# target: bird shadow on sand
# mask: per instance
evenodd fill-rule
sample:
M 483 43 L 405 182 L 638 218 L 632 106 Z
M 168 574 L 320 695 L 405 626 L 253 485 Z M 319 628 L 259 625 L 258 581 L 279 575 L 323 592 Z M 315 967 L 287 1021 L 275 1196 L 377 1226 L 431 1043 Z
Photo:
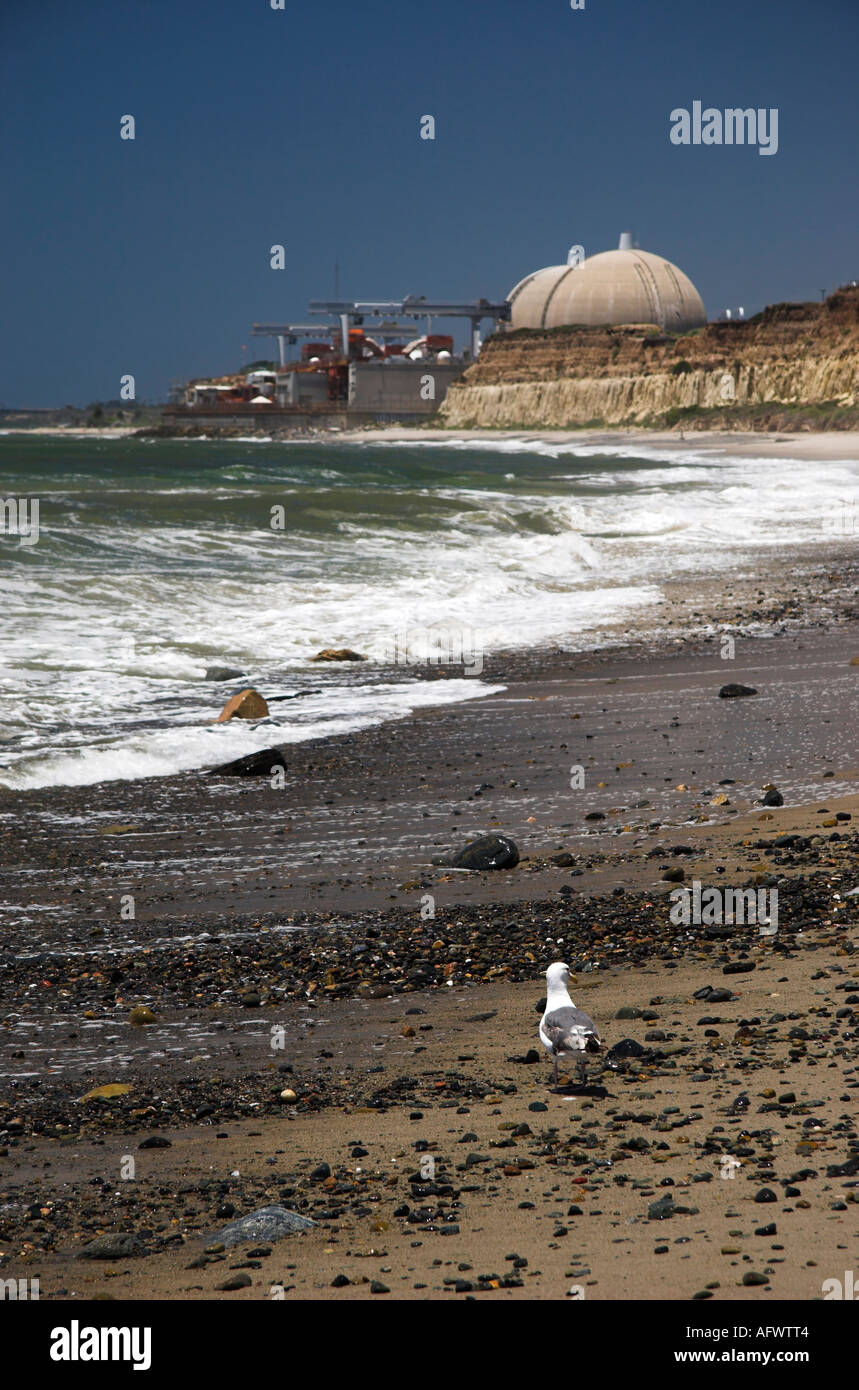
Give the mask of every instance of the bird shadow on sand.
M 586 1097 L 596 1099 L 604 1099 L 608 1097 L 609 1093 L 606 1087 L 596 1084 L 570 1084 L 564 1085 L 560 1084 L 556 1087 L 551 1088 L 553 1094 L 563 1097 Z

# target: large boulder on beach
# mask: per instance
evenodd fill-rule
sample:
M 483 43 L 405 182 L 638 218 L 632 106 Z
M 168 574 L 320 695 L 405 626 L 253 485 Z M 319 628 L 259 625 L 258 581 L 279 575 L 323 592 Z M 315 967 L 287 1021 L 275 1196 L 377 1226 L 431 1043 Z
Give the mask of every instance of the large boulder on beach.
M 252 753 L 210 769 L 207 775 L 238 776 L 244 777 L 261 776 L 269 776 L 277 767 L 286 770 L 286 760 L 283 750 L 271 748 Z
M 469 843 L 453 857 L 450 863 L 452 867 L 481 871 L 514 868 L 519 862 L 519 851 L 514 841 L 506 836 L 494 834 L 481 837 Z
M 317 662 L 322 661 L 331 662 L 358 661 L 363 661 L 367 659 L 366 656 L 360 654 L 350 649 L 324 649 L 310 660 Z
M 233 696 L 225 705 L 216 722 L 225 722 L 235 718 L 252 720 L 264 718 L 269 715 L 268 705 L 263 697 L 254 689 L 248 688 Z

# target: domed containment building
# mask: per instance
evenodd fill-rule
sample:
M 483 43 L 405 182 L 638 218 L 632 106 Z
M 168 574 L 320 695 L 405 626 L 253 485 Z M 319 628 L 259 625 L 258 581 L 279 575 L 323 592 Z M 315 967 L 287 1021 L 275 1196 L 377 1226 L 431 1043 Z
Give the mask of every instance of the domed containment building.
M 630 233 L 622 233 L 618 250 L 601 253 L 587 259 L 577 259 L 578 247 L 572 248 L 569 264 L 542 268 L 520 281 L 507 296 L 511 306 L 512 328 L 550 329 L 568 325 L 590 325 L 653 324 L 670 333 L 682 333 L 707 324 L 705 307 L 694 285 L 679 268 L 660 256 L 633 247 Z

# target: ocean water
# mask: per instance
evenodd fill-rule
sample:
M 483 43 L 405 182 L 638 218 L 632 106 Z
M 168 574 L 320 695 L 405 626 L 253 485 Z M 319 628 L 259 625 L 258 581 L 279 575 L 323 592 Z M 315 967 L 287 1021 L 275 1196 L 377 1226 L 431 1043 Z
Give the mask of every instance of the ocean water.
M 542 444 L 522 439 L 362 443 L 119 439 L 83 440 L 0 435 L 0 498 L 39 499 L 38 538 L 0 532 L 0 785 L 12 788 L 82 784 L 206 767 L 258 748 L 366 727 L 428 704 L 478 698 L 492 689 L 480 675 L 483 652 L 552 643 L 573 649 L 598 646 L 609 626 L 645 621 L 658 604 L 666 578 L 744 568 L 767 551 L 789 562 L 793 546 L 832 542 L 852 530 L 859 462 L 764 461 L 697 450 Z M 246 683 L 269 695 L 318 692 L 273 704 L 270 723 L 212 725 L 225 698 Z M 417 680 L 413 664 L 433 655 L 464 658 L 474 674 L 431 683 Z M 348 646 L 371 658 L 361 665 L 322 667 L 309 660 L 320 648 Z M 202 680 L 207 665 L 242 668 L 248 680 L 216 685 Z

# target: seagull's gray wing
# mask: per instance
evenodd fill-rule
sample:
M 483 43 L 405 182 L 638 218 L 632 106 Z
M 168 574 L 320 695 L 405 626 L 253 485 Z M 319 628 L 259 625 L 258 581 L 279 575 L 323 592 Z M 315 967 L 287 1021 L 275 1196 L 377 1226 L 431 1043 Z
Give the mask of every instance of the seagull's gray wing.
M 583 1011 L 573 1006 L 566 1006 L 552 1011 L 543 1018 L 543 1028 L 555 1052 L 567 1050 L 586 1050 L 594 1053 L 600 1049 L 601 1040 L 593 1020 Z

